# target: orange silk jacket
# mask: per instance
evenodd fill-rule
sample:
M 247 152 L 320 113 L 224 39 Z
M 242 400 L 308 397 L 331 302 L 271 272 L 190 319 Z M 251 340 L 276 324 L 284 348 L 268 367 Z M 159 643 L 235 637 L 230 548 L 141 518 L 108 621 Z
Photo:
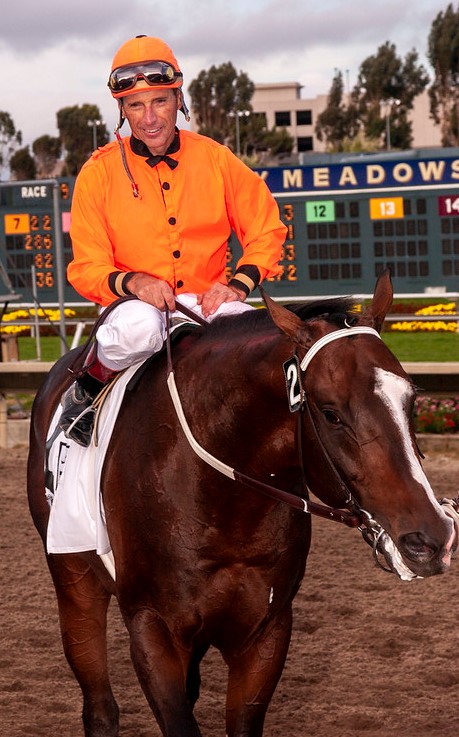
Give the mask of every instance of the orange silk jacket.
M 216 282 L 226 283 L 227 242 L 233 228 L 244 250 L 235 270 L 235 286 L 239 286 L 238 277 L 244 283 L 247 293 L 266 277 L 276 274 L 287 229 L 280 220 L 278 206 L 263 180 L 242 163 L 229 149 L 208 138 L 182 129 L 179 134 L 180 148 L 169 156 L 179 162 L 173 169 L 163 159 L 155 165 L 148 164 L 149 151 L 142 156 L 132 150 L 129 136 L 122 139 L 127 164 L 140 193 L 140 198 L 134 197 L 131 184 L 123 164 L 119 144 L 115 141 L 96 151 L 83 167 L 77 178 L 72 202 L 71 227 L 73 258 L 68 267 L 68 278 L 76 290 L 87 299 L 104 306 L 129 292 L 122 281 L 133 272 L 144 272 L 167 281 L 177 295 L 182 292 L 201 293 Z

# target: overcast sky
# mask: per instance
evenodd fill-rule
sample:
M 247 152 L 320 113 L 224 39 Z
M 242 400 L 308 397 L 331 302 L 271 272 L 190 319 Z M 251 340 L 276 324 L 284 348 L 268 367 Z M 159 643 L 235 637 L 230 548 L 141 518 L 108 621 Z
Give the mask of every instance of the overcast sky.
M 116 107 L 106 86 L 112 58 L 118 47 L 129 38 L 142 33 L 163 38 L 172 48 L 184 74 L 184 89 L 204 69 L 230 61 L 256 83 L 294 81 L 302 84 L 304 98 L 329 92 L 335 68 L 340 68 L 352 88 L 362 61 L 387 41 L 395 44 L 399 57 L 415 47 L 427 71 L 432 74 L 426 58 L 427 41 L 433 19 L 449 5 L 446 0 L 235 0 L 100 0 L 78 0 L 72 4 L 57 0 L 7 0 L 2 5 L 0 24 L 0 50 L 1 76 L 0 109 L 10 114 L 17 128 L 22 131 L 24 146 L 43 134 L 57 135 L 56 112 L 63 107 L 86 103 L 97 104 L 110 132 L 116 123 Z

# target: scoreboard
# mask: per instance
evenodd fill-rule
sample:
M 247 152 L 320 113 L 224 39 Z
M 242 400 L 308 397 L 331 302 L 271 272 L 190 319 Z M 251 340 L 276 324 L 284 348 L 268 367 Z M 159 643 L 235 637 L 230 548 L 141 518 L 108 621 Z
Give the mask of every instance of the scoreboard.
M 287 232 L 278 275 L 265 283 L 266 290 L 274 297 L 288 301 L 312 295 L 371 294 L 377 277 L 384 268 L 391 267 L 395 293 L 420 293 L 430 286 L 448 292 L 459 292 L 459 149 L 437 148 L 374 155 L 310 154 L 305 156 L 306 165 L 261 168 L 256 171 L 264 180 L 276 199 Z M 65 278 L 66 267 L 71 257 L 70 210 L 74 178 L 60 178 L 55 180 L 0 183 L 0 259 L 22 301 L 46 304 L 86 302 L 72 288 Z M 228 275 L 234 270 L 241 248 L 233 234 L 228 245 Z
M 57 180 L 41 180 L 22 182 L 0 183 L 0 259 L 16 292 L 22 295 L 22 302 L 32 303 L 35 297 L 42 305 L 57 303 L 61 301 L 72 302 L 84 301 L 67 282 L 65 276 L 66 265 L 71 257 L 71 246 L 69 234 L 70 222 L 70 209 L 74 178 L 61 178 Z
M 391 268 L 395 291 L 399 293 L 423 292 L 426 287 L 439 287 L 449 291 L 459 291 L 459 149 L 440 149 L 416 150 L 396 154 L 364 155 L 307 155 L 311 163 L 305 166 L 276 167 L 257 170 L 277 199 L 282 220 L 287 227 L 287 237 L 282 255 L 281 273 L 269 282 L 267 290 L 273 296 L 288 299 L 310 295 L 371 294 L 377 277 L 387 265 Z M 240 252 L 240 245 L 233 239 L 230 244 L 231 251 L 230 268 Z

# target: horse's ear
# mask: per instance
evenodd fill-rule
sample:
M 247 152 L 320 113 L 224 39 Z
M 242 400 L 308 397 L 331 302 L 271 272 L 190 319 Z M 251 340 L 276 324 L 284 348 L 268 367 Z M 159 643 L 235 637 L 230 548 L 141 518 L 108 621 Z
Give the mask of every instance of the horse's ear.
M 259 286 L 259 290 L 265 305 L 275 325 L 284 333 L 294 340 L 298 339 L 299 332 L 304 326 L 303 321 L 295 314 L 277 303 Z
M 386 268 L 380 275 L 377 281 L 371 305 L 365 312 L 365 316 L 370 317 L 376 330 L 380 333 L 386 315 L 392 305 L 393 297 L 393 291 L 391 279 L 390 269 Z

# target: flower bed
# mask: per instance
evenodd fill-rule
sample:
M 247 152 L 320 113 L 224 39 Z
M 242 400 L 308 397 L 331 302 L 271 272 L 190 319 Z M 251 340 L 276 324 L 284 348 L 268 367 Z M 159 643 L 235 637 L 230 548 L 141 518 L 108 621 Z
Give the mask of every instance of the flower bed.
M 30 335 L 31 328 L 35 326 L 34 318 L 38 317 L 40 321 L 40 326 L 42 329 L 42 335 L 44 335 L 47 327 L 54 323 L 58 323 L 60 319 L 60 309 L 32 309 L 21 309 L 9 312 L 3 316 L 0 332 L 3 335 Z M 75 311 L 69 308 L 65 308 L 64 313 L 67 318 L 75 317 Z M 8 325 L 8 322 L 17 322 L 19 321 L 30 321 L 30 324 Z
M 416 433 L 431 433 L 438 434 L 459 432 L 459 396 L 445 399 L 438 399 L 425 396 L 417 399 L 415 404 L 414 419 L 415 429 Z
M 415 310 L 413 310 L 414 318 L 406 319 L 391 323 L 390 330 L 396 332 L 417 332 L 421 331 L 430 332 L 457 332 L 457 321 L 436 319 L 431 321 L 425 319 L 419 320 L 414 319 L 416 316 L 424 318 L 431 316 L 437 317 L 452 315 L 456 315 L 456 304 L 452 302 L 429 305 Z M 400 305 L 397 305 L 398 309 L 400 309 Z
M 394 322 L 390 327 L 391 331 L 408 332 L 419 332 L 423 331 L 428 332 L 450 332 L 454 333 L 457 332 L 457 325 L 456 321 L 444 321 L 442 320 L 436 321 L 403 320 L 403 321 Z

